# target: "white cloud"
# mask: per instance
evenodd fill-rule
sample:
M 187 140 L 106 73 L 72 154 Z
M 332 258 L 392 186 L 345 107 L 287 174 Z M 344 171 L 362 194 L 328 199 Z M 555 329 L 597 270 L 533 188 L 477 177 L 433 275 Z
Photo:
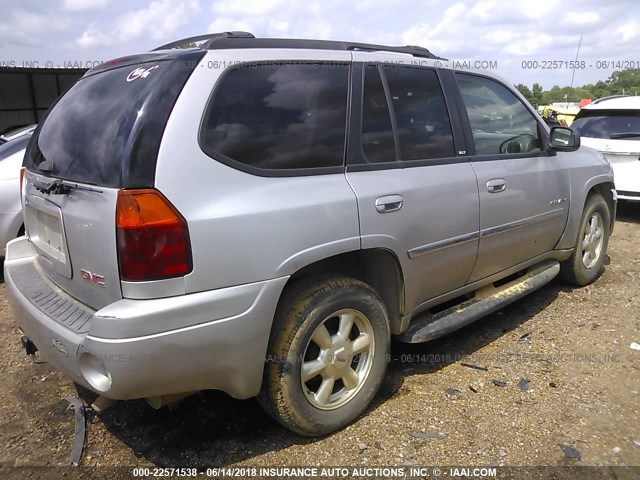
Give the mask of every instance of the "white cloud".
M 213 33 L 231 31 L 246 31 L 251 32 L 252 29 L 250 23 L 246 22 L 246 21 L 223 17 L 219 17 L 214 20 L 208 27 L 208 33 Z
M 8 9 L 0 19 L 0 45 L 3 41 L 33 46 L 40 44 L 38 40 L 41 36 L 63 31 L 68 28 L 71 22 L 69 18 L 55 12 L 40 12 L 36 10 L 26 9 L 18 7 L 12 10 Z
M 109 37 L 97 30 L 94 24 L 90 24 L 88 28 L 83 32 L 81 36 L 76 39 L 76 42 L 79 47 L 87 49 L 94 48 L 98 48 L 103 46 L 109 44 Z
M 149 3 L 148 7 L 121 15 L 113 22 L 113 26 L 108 30 L 99 29 L 95 23 L 90 25 L 75 41 L 78 46 L 84 48 L 94 48 L 115 43 L 124 43 L 138 40 L 162 42 L 167 42 L 180 35 L 176 33 L 179 28 L 188 22 L 191 16 L 199 10 L 199 4 L 197 0 L 189 0 L 182 2 L 178 0 L 156 0 Z
M 98 10 L 105 8 L 108 4 L 110 0 L 64 0 L 63 9 L 68 11 L 75 12 L 82 12 Z
M 636 21 L 631 21 L 623 24 L 616 28 L 613 33 L 613 38 L 621 42 L 628 42 L 634 40 L 638 37 L 638 29 Z
M 227 16 L 262 16 L 270 13 L 279 11 L 285 7 L 284 0 L 272 0 L 268 1 L 260 0 L 228 0 L 215 3 L 212 9 L 214 13 Z
M 568 25 L 585 26 L 592 26 L 596 24 L 600 21 L 600 16 L 597 12 L 589 11 L 591 12 L 575 13 L 566 13 L 563 18 L 563 23 Z

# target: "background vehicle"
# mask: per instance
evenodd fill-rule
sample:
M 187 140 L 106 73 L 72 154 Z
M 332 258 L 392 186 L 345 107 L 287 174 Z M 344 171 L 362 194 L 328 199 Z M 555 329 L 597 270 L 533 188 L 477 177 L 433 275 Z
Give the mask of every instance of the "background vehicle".
M 640 97 L 634 96 L 617 96 L 597 100 L 582 108 L 576 118 L 573 127 L 580 132 L 583 144 L 600 151 L 611 164 L 614 171 L 619 198 L 623 200 L 640 201 Z
M 0 185 L 0 257 L 4 257 L 5 246 L 8 241 L 24 234 L 22 215 L 22 209 L 20 197 L 20 171 L 24 156 L 25 150 L 35 126 L 33 125 L 9 133 L 0 137 Z
M 35 125 L 30 125 L 18 128 L 10 131 L 0 136 L 0 145 L 9 142 L 9 141 L 18 139 L 22 137 L 26 136 L 30 137 L 37 125 L 33 124 Z
M 569 128 L 548 129 L 519 92 L 488 73 L 439 68 L 438 58 L 424 48 L 300 40 L 257 39 L 247 33 L 233 32 L 178 41 L 151 53 L 110 62 L 91 71 L 62 97 L 37 129 L 25 157 L 24 214 L 27 236 L 9 243 L 5 271 L 7 290 L 27 351 L 40 350 L 50 363 L 75 381 L 110 399 L 147 398 L 154 406 L 196 390 L 220 389 L 237 398 L 257 397 L 267 412 L 288 428 L 305 435 L 324 435 L 350 423 L 367 408 L 383 380 L 391 336 L 413 344 L 437 338 L 476 320 L 547 283 L 559 273 L 576 286 L 593 282 L 601 273 L 616 206 L 611 166 L 593 150 L 579 148 L 579 137 Z M 171 49 L 198 40 L 201 48 Z

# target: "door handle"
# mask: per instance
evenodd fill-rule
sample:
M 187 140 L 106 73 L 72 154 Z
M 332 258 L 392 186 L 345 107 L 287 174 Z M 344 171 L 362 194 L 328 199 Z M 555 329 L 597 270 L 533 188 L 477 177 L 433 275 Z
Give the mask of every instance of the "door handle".
M 385 196 L 379 198 L 375 201 L 375 205 L 376 209 L 379 213 L 388 213 L 400 210 L 403 205 L 403 197 L 400 195 L 391 195 Z
M 496 193 L 504 191 L 506 188 L 506 183 L 505 179 L 499 178 L 497 179 L 493 179 L 487 182 L 487 184 L 486 184 L 488 192 L 492 193 Z

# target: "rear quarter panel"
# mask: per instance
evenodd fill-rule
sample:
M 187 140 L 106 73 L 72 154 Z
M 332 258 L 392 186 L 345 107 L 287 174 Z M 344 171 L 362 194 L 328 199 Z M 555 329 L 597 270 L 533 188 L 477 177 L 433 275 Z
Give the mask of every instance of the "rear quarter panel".
M 193 272 L 184 278 L 187 293 L 249 283 L 289 275 L 313 261 L 360 248 L 358 217 L 356 199 L 343 174 L 294 177 L 260 177 L 236 170 L 215 160 L 204 153 L 198 143 L 199 128 L 210 94 L 225 68 L 236 62 L 263 60 L 317 60 L 349 62 L 352 56 L 346 52 L 273 50 L 263 51 L 209 51 L 191 76 L 176 104 L 167 125 L 160 149 L 156 173 L 156 186 L 176 207 L 188 221 L 193 253 Z

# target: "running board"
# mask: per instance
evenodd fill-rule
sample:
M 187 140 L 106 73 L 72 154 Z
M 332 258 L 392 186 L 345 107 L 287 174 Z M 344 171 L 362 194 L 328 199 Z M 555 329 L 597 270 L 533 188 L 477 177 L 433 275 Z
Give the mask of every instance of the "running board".
M 526 270 L 524 275 L 506 284 L 496 287 L 491 284 L 476 291 L 473 298 L 440 312 L 434 314 L 429 312 L 417 316 L 410 324 L 406 332 L 396 337 L 400 341 L 406 343 L 420 343 L 430 341 L 446 335 L 467 325 L 521 298 L 546 284 L 559 274 L 560 268 L 559 262 L 554 260 L 547 260 Z

